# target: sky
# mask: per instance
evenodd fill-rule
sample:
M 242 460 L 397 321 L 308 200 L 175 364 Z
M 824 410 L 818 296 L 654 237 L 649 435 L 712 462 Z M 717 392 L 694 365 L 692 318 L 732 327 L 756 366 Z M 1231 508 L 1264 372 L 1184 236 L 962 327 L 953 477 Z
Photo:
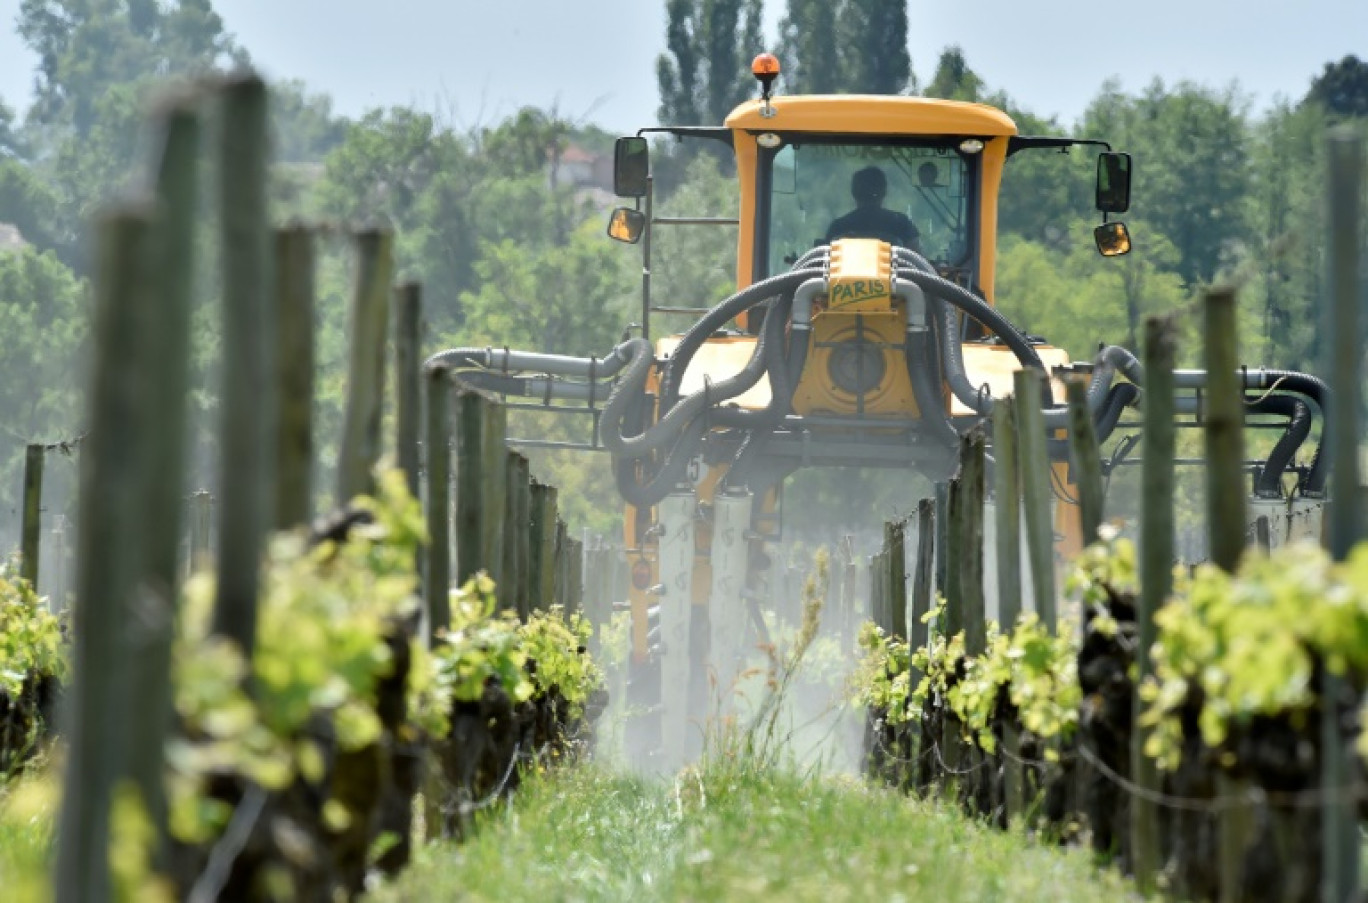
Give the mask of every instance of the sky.
M 268 77 L 300 79 L 333 97 L 336 111 L 352 116 L 379 105 L 415 105 L 460 126 L 489 125 L 525 105 L 555 107 L 565 117 L 624 133 L 654 122 L 658 103 L 653 65 L 664 44 L 665 0 L 283 0 L 216 0 L 215 7 Z M 943 47 L 959 44 L 972 68 L 994 89 L 1005 89 L 1017 104 L 1040 115 L 1055 115 L 1065 128 L 1074 123 L 1107 77 L 1118 78 L 1124 90 L 1138 91 L 1157 76 L 1170 84 L 1184 79 L 1222 88 L 1237 79 L 1257 112 L 1278 96 L 1299 99 L 1325 63 L 1352 53 L 1368 59 L 1368 0 L 1144 0 L 1130 4 L 1089 0 L 911 0 L 910 51 L 918 79 L 928 81 Z M 19 0 L 0 0 L 0 99 L 23 110 L 30 94 L 34 61 L 15 33 Z M 783 0 L 766 0 L 766 19 L 772 37 L 784 7 Z

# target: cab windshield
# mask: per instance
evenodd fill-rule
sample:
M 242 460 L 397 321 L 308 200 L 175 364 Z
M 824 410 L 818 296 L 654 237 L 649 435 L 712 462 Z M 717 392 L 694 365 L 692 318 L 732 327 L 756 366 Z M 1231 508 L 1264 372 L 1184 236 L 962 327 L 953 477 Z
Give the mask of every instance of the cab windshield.
M 768 275 L 784 271 L 808 249 L 844 237 L 870 237 L 913 248 L 942 268 L 963 266 L 970 253 L 970 192 L 973 181 L 972 161 L 952 146 L 941 144 L 877 141 L 844 144 L 820 139 L 793 139 L 770 154 Z

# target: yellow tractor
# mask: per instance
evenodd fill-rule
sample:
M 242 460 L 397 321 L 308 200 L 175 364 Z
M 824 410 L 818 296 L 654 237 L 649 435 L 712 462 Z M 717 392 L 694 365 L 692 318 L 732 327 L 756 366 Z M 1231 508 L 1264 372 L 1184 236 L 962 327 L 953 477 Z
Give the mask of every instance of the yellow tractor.
M 636 203 L 613 211 L 607 233 L 616 240 L 640 244 L 643 256 L 641 336 L 627 339 L 602 358 L 578 358 L 495 349 L 455 349 L 438 355 L 464 379 L 493 391 L 591 407 L 598 422 L 594 445 L 608 451 L 625 508 L 625 540 L 631 577 L 632 704 L 651 713 L 642 737 L 672 765 L 697 750 L 708 680 L 725 689 L 736 676 L 756 627 L 768 547 L 779 533 L 779 487 L 800 467 L 902 468 L 942 480 L 950 473 L 962 432 L 985 419 L 1020 367 L 1090 372 L 1089 402 L 1100 436 L 1107 437 L 1137 399 L 1144 375 L 1131 352 L 1109 346 L 1091 363 L 1071 364 L 1066 353 L 1021 332 L 993 304 L 999 190 L 1008 158 L 1038 149 L 1097 148 L 1095 244 L 1104 257 L 1123 255 L 1132 247 L 1126 224 L 1107 220 L 1129 208 L 1131 157 L 1098 140 L 1020 136 L 1010 116 L 986 105 L 904 96 L 772 96 L 779 61 L 764 53 L 752 65 L 762 96 L 735 109 L 721 127 L 661 127 L 617 140 L 614 191 Z M 657 228 L 713 222 L 737 226 L 736 294 L 705 310 L 684 334 L 653 335 L 652 314 L 682 312 L 652 294 L 652 235 Z M 735 161 L 739 204 L 736 218 L 664 217 L 656 213 L 649 141 L 651 133 L 723 144 Z M 1277 498 L 1309 419 L 1324 402 L 1324 386 L 1302 374 L 1245 369 L 1245 387 L 1265 391 L 1261 411 L 1286 418 L 1285 436 L 1258 472 L 1256 491 Z M 1180 411 L 1197 416 L 1205 373 L 1178 373 Z M 1057 381 L 1041 400 L 1047 429 L 1058 439 L 1067 416 Z M 1314 497 L 1325 485 L 1319 458 L 1298 475 L 1301 493 Z M 1067 506 L 1060 506 L 1056 532 L 1076 542 Z

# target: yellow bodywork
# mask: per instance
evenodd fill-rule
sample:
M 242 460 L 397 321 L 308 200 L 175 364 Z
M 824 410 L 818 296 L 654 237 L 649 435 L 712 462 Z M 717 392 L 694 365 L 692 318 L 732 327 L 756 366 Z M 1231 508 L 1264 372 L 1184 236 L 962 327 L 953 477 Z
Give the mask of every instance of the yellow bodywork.
M 892 311 L 891 300 L 892 250 L 888 243 L 872 239 L 843 239 L 833 242 L 831 248 L 828 283 L 829 287 L 825 308 L 828 314 L 877 313 L 888 313 Z

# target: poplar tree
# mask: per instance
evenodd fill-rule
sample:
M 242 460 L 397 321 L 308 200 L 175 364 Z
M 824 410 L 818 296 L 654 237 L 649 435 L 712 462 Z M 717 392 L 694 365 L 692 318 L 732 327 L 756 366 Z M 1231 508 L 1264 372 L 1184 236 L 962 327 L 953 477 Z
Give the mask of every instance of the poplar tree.
M 761 27 L 762 0 L 667 0 L 666 52 L 657 58 L 657 78 L 661 101 L 658 117 L 662 123 L 684 125 L 719 125 L 732 109 L 751 94 L 753 82 L 749 69 L 750 58 L 763 50 Z
M 908 23 L 907 6 L 904 0 L 845 0 L 840 5 L 838 29 L 841 63 L 841 90 L 856 93 L 889 95 L 902 93 L 915 87 L 908 48 Z

